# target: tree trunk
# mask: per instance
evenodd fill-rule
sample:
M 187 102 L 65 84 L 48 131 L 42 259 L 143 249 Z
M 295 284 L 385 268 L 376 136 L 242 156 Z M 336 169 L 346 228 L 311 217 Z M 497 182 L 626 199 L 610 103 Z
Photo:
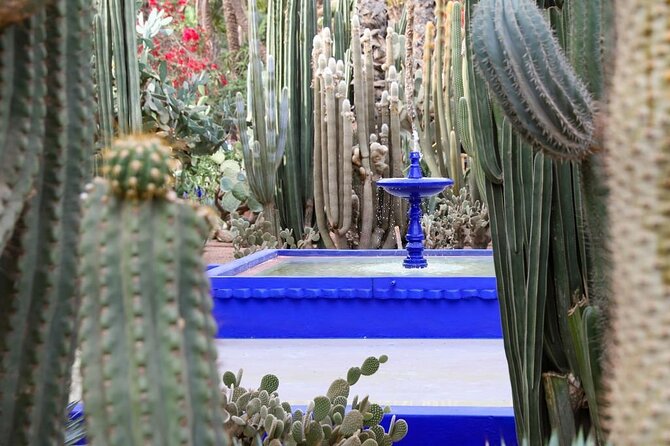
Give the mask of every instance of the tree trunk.
M 222 5 L 223 13 L 226 26 L 226 36 L 228 47 L 228 51 L 233 53 L 239 51 L 240 47 L 240 38 L 238 29 L 239 25 L 235 7 L 234 5 L 238 3 L 238 0 L 223 0 Z
M 435 16 L 435 0 L 412 0 L 413 8 L 413 52 L 414 66 L 415 70 L 421 70 L 423 65 L 423 50 L 425 34 L 426 24 L 430 21 L 434 22 Z

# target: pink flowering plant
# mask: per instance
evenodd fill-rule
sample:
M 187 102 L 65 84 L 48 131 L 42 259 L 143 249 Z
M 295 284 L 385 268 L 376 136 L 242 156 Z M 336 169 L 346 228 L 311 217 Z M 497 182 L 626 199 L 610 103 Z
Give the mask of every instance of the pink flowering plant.
M 220 106 L 222 90 L 226 82 L 225 78 L 218 70 L 218 65 L 208 58 L 202 31 L 191 24 L 188 16 L 192 8 L 187 0 L 149 0 L 148 5 L 138 13 L 137 24 L 139 61 L 142 85 L 142 104 L 146 131 L 154 130 L 168 139 L 175 150 L 182 154 L 181 159 L 187 163 L 192 154 L 211 154 L 222 146 L 232 125 L 229 112 Z

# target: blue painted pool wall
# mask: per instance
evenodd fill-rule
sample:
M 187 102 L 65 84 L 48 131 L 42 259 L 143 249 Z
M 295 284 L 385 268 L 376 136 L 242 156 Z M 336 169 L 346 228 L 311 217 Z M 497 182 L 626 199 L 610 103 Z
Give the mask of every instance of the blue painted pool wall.
M 503 438 L 506 446 L 517 446 L 513 412 L 513 408 L 489 407 L 452 407 L 404 406 L 392 406 L 392 414 L 386 414 L 381 424 L 388 430 L 391 417 L 395 414 L 397 419 L 406 419 L 409 428 L 407 436 L 401 441 L 393 444 L 401 446 L 484 446 L 488 440 L 489 446 L 501 446 Z M 83 404 L 79 403 L 69 415 L 72 419 L 84 416 Z M 87 444 L 85 439 L 76 444 L 80 445 Z M 297 406 L 292 409 L 303 408 Z
M 210 267 L 207 272 L 211 280 L 214 303 L 213 313 L 218 325 L 217 337 L 226 338 L 502 338 L 495 277 L 254 277 L 236 275 L 278 256 L 325 257 L 357 256 L 362 257 L 396 257 L 390 261 L 401 261 L 405 251 L 391 250 L 359 251 L 316 250 L 266 250 L 224 265 Z M 491 250 L 429 250 L 429 258 L 435 256 L 491 256 Z
M 405 419 L 408 424 L 408 433 L 404 440 L 395 444 L 402 446 L 483 446 L 487 444 L 491 446 L 502 446 L 504 440 L 505 446 L 517 446 L 513 408 L 494 407 L 412 407 L 392 406 L 392 414 L 387 414 L 381 424 L 387 429 L 391 417 L 394 413 L 397 418 Z

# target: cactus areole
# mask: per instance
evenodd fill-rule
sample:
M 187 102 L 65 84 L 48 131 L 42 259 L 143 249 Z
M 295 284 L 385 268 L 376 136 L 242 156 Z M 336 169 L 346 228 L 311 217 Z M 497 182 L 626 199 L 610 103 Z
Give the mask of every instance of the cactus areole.
M 420 163 L 421 154 L 414 150 L 410 155 L 410 166 L 407 178 L 394 178 L 377 180 L 377 186 L 382 188 L 391 195 L 404 198 L 409 200 L 410 206 L 408 213 L 409 221 L 406 237 L 408 255 L 403 262 L 404 268 L 425 268 L 428 264 L 423 255 L 424 246 L 423 245 L 424 237 L 421 225 L 421 200 L 439 193 L 447 187 L 453 185 L 453 180 L 448 178 L 423 178 Z

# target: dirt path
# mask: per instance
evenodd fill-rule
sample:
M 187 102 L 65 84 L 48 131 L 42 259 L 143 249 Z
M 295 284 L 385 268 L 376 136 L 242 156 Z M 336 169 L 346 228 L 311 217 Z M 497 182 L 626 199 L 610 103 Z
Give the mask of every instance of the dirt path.
M 207 241 L 204 251 L 203 256 L 205 264 L 220 264 L 229 262 L 235 260 L 234 255 L 234 249 L 231 243 L 225 243 L 214 240 Z

